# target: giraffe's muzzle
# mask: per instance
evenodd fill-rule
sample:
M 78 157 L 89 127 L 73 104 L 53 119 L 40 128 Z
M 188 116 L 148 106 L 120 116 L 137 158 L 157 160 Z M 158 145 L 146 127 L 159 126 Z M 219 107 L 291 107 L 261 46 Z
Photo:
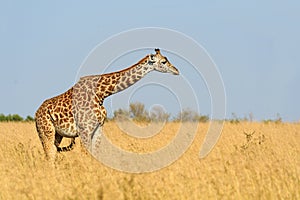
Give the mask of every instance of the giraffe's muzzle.
M 170 70 L 173 75 L 179 75 L 179 70 L 175 67 L 172 65 L 170 68 L 172 69 Z

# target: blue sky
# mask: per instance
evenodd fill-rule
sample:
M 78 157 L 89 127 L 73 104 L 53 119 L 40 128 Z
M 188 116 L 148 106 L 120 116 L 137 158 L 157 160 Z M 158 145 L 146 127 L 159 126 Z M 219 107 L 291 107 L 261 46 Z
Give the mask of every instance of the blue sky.
M 0 1 L 0 51 L 1 59 L 0 88 L 2 95 L 0 106 L 0 114 L 18 113 L 23 116 L 34 115 L 35 111 L 44 100 L 63 92 L 73 85 L 80 65 L 89 53 L 95 46 L 109 37 L 120 32 L 135 28 L 150 27 L 162 27 L 176 30 L 190 36 L 205 48 L 217 65 L 223 79 L 226 90 L 227 100 L 227 116 L 231 118 L 231 112 L 240 117 L 253 113 L 255 119 L 275 119 L 278 112 L 284 120 L 293 121 L 300 121 L 300 94 L 298 88 L 300 84 L 300 58 L 299 54 L 300 38 L 300 1 L 205 1 L 140 1 L 50 1 L 46 2 L 38 1 Z M 209 110 L 204 109 L 205 113 L 209 114 Z

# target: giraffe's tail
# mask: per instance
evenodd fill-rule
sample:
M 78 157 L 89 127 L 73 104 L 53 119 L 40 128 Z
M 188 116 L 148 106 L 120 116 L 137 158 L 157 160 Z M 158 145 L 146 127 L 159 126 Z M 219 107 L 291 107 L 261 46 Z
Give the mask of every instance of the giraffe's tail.
M 59 152 L 63 152 L 70 151 L 74 148 L 75 142 L 75 138 L 71 138 L 71 142 L 70 145 L 69 145 L 65 147 L 57 147 L 57 151 Z

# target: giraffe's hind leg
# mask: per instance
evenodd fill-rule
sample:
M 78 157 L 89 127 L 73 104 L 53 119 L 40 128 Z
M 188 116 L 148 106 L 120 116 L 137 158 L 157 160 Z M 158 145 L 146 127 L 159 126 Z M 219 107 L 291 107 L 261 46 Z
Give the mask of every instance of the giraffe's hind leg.
M 60 144 L 63 138 L 63 136 L 62 136 L 57 133 L 55 135 L 55 143 L 54 143 L 56 147 L 58 152 L 61 152 L 70 151 L 74 148 L 75 142 L 75 137 L 73 138 L 71 138 L 71 142 L 68 146 L 64 147 L 59 147 Z
M 52 124 L 50 120 L 46 120 L 42 121 L 43 120 L 38 120 L 37 122 L 36 120 L 36 125 L 39 137 L 43 147 L 46 157 L 50 162 L 54 163 L 56 155 L 57 149 L 54 143 L 55 139 L 55 128 L 53 124 Z

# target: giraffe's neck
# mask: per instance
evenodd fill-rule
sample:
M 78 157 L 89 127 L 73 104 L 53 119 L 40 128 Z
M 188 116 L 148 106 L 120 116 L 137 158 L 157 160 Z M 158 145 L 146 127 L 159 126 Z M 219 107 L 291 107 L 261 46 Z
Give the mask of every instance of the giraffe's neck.
M 100 81 L 98 89 L 97 94 L 102 100 L 108 96 L 124 90 L 140 80 L 142 78 L 148 73 L 153 70 L 153 66 L 148 63 L 148 61 L 147 56 L 140 61 L 136 64 L 130 67 L 120 71 L 101 75 Z
M 120 92 L 120 91 L 124 90 L 137 82 L 142 78 L 148 73 L 153 70 L 153 67 L 146 62 L 147 63 L 142 62 L 135 65 L 119 72 L 117 72 L 119 76 L 118 82 L 117 80 L 114 90 L 114 93 Z

